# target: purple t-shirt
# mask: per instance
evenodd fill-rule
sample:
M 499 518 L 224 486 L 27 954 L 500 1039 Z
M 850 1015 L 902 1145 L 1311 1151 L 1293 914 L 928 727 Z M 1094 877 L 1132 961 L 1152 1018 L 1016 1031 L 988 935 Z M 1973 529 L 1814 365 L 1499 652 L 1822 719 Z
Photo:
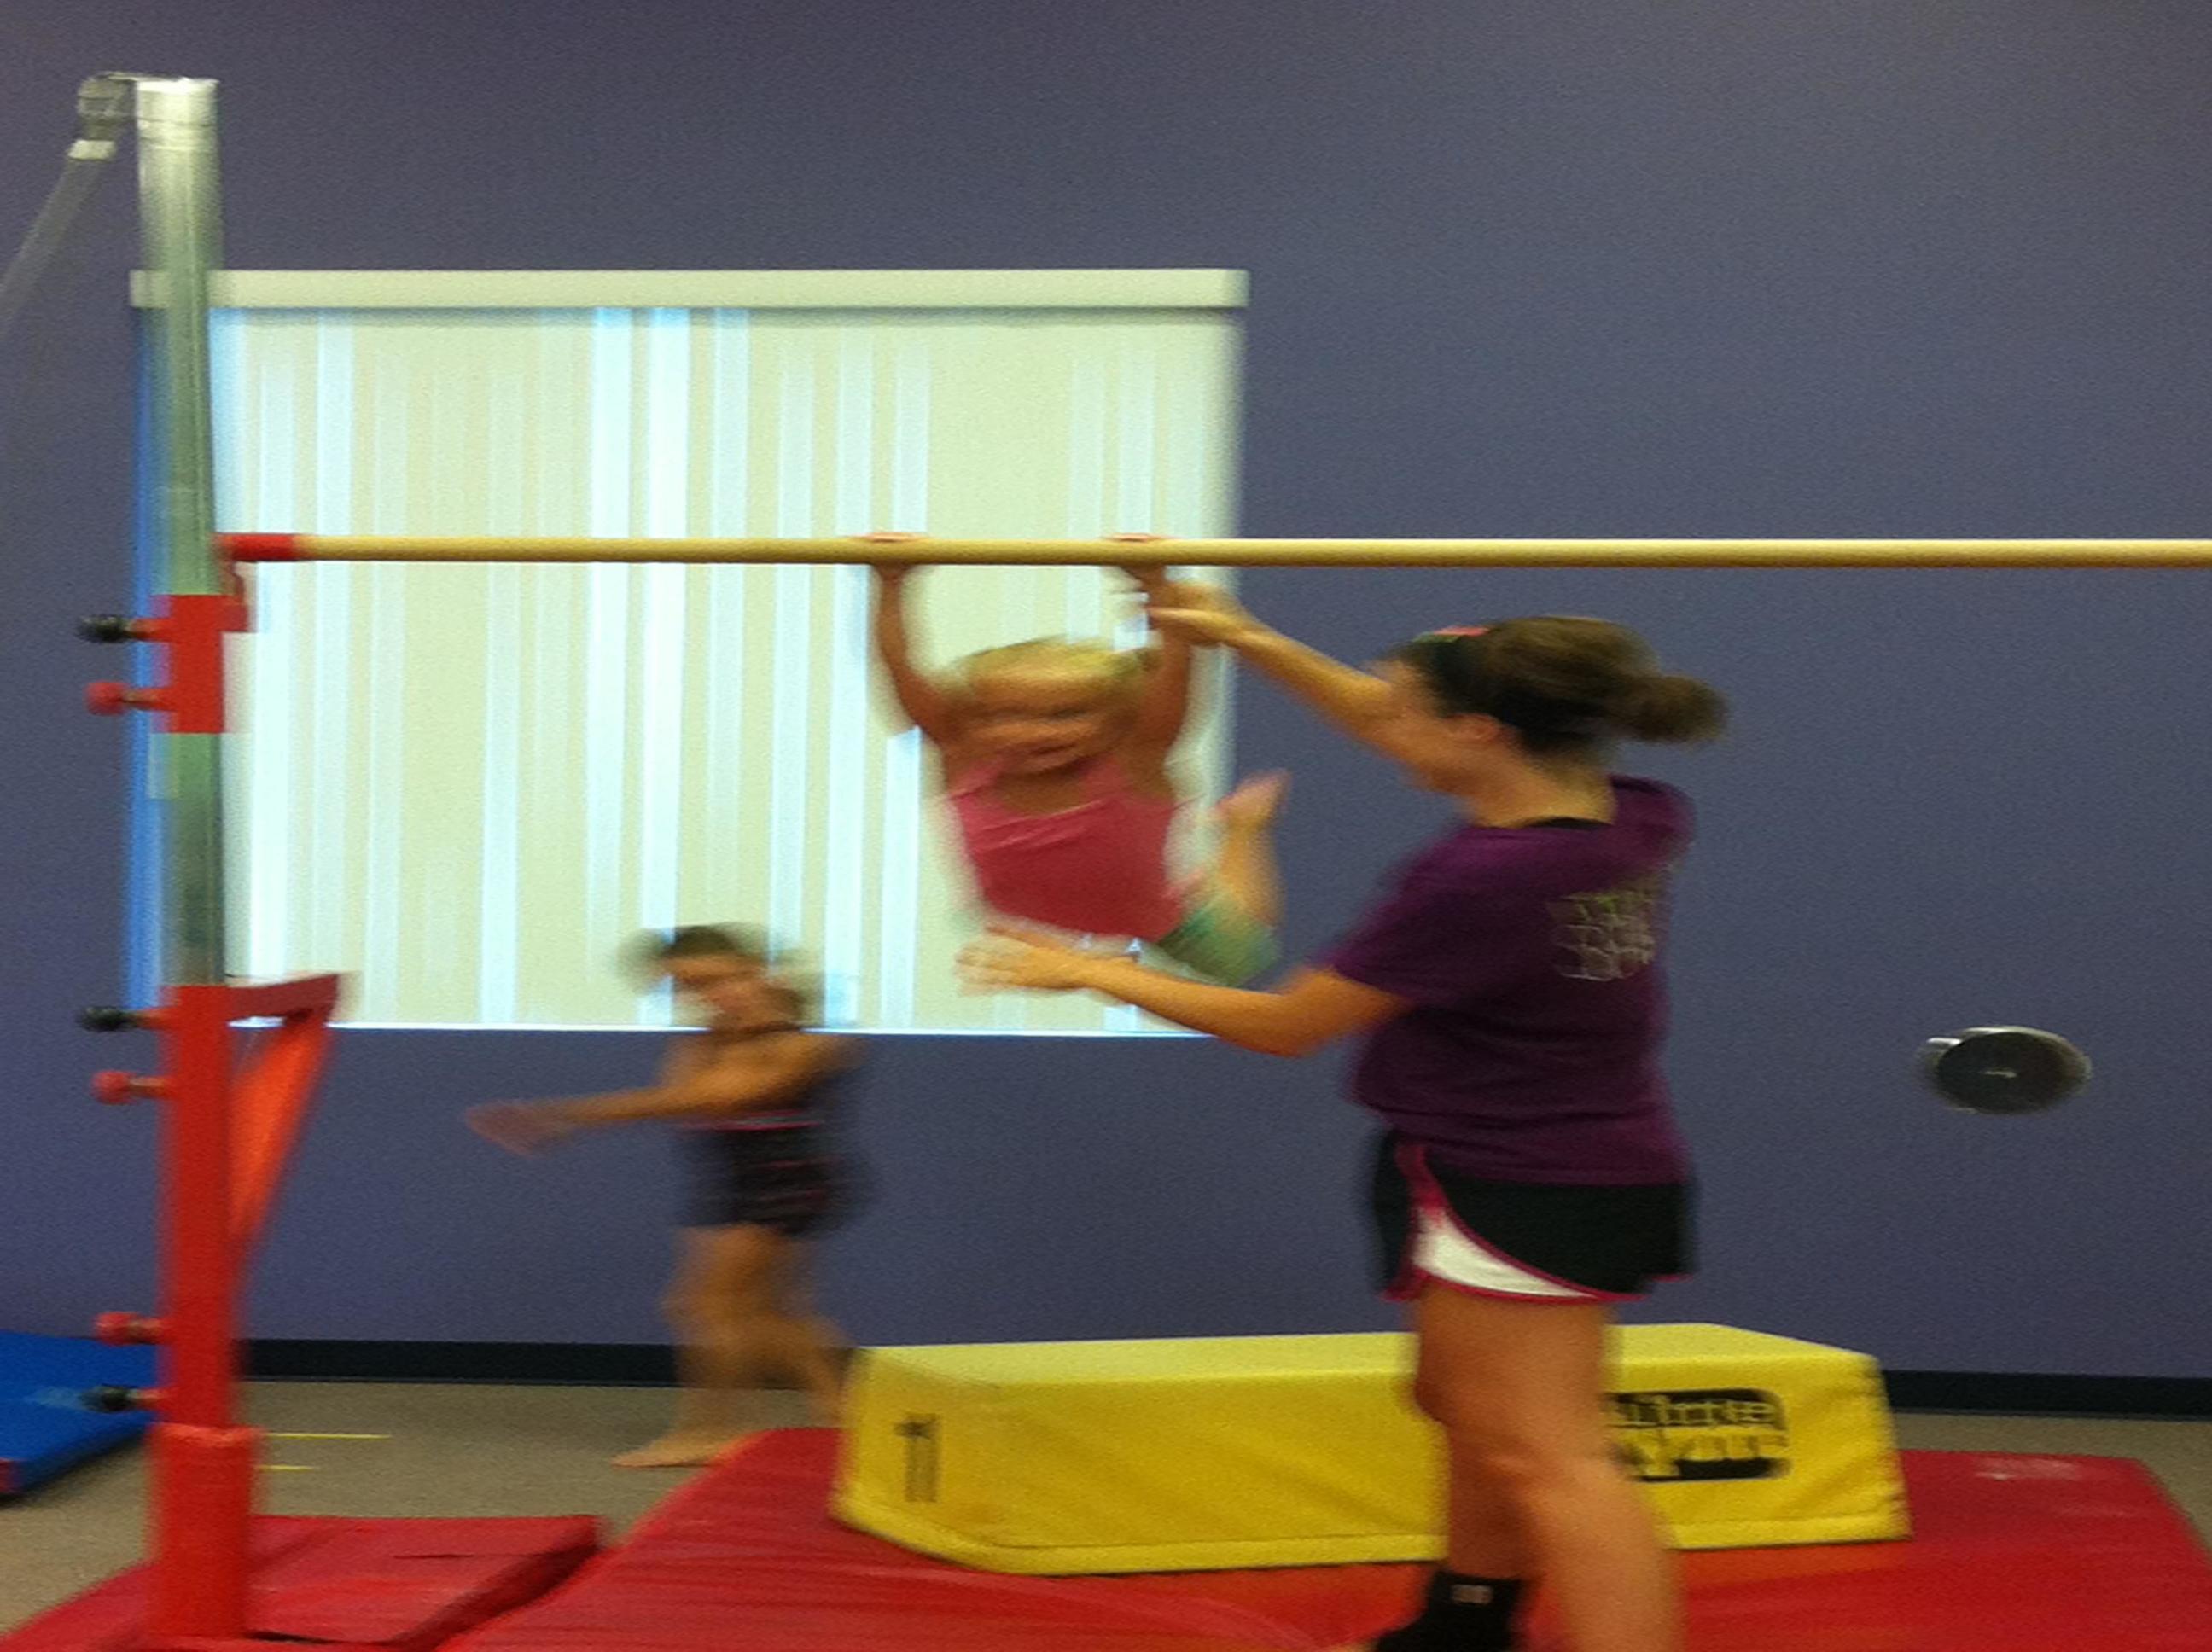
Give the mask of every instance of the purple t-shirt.
M 1658 1062 L 1667 1007 L 1660 962 L 1668 873 L 1690 839 L 1690 809 L 1680 793 L 1655 780 L 1613 776 L 1617 817 L 1610 824 L 1540 824 L 1510 829 L 1466 824 L 1415 855 L 1399 870 L 1388 897 L 1320 963 L 1337 974 L 1407 1000 L 1412 1006 L 1368 1036 L 1354 1071 L 1353 1097 L 1448 1167 L 1487 1180 L 1591 1185 L 1661 1183 L 1685 1179 L 1688 1165 Z

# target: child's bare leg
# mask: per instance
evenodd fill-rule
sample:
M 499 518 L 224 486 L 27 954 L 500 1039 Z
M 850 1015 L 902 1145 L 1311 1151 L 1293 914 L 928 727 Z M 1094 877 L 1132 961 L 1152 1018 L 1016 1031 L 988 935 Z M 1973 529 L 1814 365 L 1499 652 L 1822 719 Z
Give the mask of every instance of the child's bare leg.
M 807 1273 L 811 1250 L 803 1241 L 787 1240 L 775 1271 L 773 1308 L 763 1323 L 767 1354 L 800 1385 L 817 1424 L 834 1427 L 839 1423 L 842 1394 L 845 1339 L 836 1326 L 814 1309 Z
M 1213 889 L 1255 921 L 1273 929 L 1279 921 L 1282 902 L 1281 885 L 1272 838 L 1273 823 L 1290 781 L 1287 774 L 1277 772 L 1254 776 L 1234 788 L 1215 808 L 1220 837 L 1210 872 Z
M 749 1431 L 742 1418 L 742 1395 L 753 1370 L 757 1328 L 778 1236 L 756 1226 L 687 1229 L 684 1255 L 666 1300 L 667 1315 L 678 1333 L 680 1389 L 670 1430 L 643 1447 L 615 1458 L 616 1465 L 628 1467 L 689 1467 L 710 1461 Z

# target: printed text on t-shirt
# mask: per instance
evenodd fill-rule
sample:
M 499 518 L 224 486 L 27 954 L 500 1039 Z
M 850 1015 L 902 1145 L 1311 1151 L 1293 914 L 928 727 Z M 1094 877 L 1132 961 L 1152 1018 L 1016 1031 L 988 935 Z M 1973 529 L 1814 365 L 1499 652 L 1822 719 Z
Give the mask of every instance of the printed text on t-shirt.
M 1606 981 L 1625 979 L 1650 966 L 1656 955 L 1666 877 L 1656 872 L 1611 890 L 1576 894 L 1551 903 L 1555 940 L 1559 951 L 1557 972 L 1571 979 Z

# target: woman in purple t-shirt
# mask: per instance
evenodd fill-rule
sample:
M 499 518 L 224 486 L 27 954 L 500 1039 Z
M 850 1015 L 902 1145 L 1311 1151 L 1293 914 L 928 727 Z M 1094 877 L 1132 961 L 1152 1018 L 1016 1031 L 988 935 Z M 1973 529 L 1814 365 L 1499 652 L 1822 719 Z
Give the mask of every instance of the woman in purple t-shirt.
M 1396 760 L 1414 784 L 1454 799 L 1463 822 L 1398 868 L 1384 896 L 1334 949 L 1271 993 L 1214 986 L 1078 951 L 1038 935 L 1005 932 L 963 953 L 963 973 L 979 986 L 1094 991 L 1261 1053 L 1301 1056 L 1346 1035 L 1364 1034 L 1353 1097 L 1381 1117 L 1373 1197 L 1388 1294 L 1410 1303 L 1419 1346 L 1416 1399 L 1443 1427 L 1449 1454 L 1449 1549 L 1418 1617 L 1373 1643 L 1375 1652 L 1503 1652 L 1526 1583 L 1542 1577 L 1577 1652 L 1680 1652 L 1680 1608 L 1671 1567 L 1649 1508 L 1620 1466 L 1607 1427 L 1605 1353 L 1613 1305 L 1689 1266 L 1689 1171 L 1657 1063 L 1666 1012 L 1659 967 L 1667 878 L 1691 835 L 1687 805 L 1671 787 L 1607 771 L 1616 738 L 1693 742 L 1719 732 L 1725 706 L 1707 684 L 1662 672 L 1634 634 L 1604 621 L 1547 616 L 1430 633 L 1402 647 L 1373 674 L 1345 666 L 1269 629 L 1213 591 L 1181 586 L 1153 622 L 1234 650 L 1349 734 Z

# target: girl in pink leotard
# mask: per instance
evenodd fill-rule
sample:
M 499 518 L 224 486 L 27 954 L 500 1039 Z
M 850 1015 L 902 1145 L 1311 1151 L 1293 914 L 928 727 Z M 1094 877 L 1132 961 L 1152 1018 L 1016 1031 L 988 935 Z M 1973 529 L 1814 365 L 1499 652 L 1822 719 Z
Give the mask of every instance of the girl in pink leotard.
M 1268 834 L 1284 782 L 1277 774 L 1245 782 L 1217 807 L 1221 843 L 1212 864 L 1195 876 L 1177 880 L 1168 867 L 1169 831 L 1181 803 L 1167 765 L 1187 717 L 1191 677 L 1191 643 L 1170 635 L 1149 654 L 1060 640 L 1027 641 L 968 656 L 941 682 L 915 665 L 904 593 L 909 565 L 877 567 L 874 645 L 900 708 L 939 754 L 946 797 L 981 903 L 994 914 L 1089 936 L 1138 941 L 1208 979 L 1241 985 L 1273 964 L 1279 893 Z M 1149 599 L 1165 585 L 1160 570 L 1131 573 Z

